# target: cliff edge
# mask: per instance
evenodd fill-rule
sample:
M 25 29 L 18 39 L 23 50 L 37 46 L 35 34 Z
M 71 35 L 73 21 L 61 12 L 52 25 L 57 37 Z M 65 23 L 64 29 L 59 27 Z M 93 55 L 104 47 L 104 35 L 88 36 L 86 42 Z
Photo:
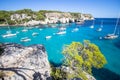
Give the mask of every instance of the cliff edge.
M 48 57 L 46 53 L 45 48 L 41 45 L 35 45 L 27 47 L 22 46 L 17 44 L 13 44 L 8 43 L 0 45 L 4 50 L 4 51 L 0 56 L 0 78 L 4 78 L 4 80 L 45 80 L 50 77 L 50 66 L 48 61 Z

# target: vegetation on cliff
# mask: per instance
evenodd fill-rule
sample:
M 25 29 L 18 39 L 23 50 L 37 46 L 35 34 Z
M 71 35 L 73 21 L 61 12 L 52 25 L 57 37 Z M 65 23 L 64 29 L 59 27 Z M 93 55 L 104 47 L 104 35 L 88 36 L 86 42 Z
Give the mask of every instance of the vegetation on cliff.
M 64 59 L 64 63 L 63 65 L 70 68 L 69 70 L 69 72 L 66 72 L 62 71 L 59 69 L 53 69 L 53 71 L 52 75 L 56 77 L 55 78 L 59 79 L 59 78 L 63 77 L 61 78 L 80 78 L 84 80 L 88 80 L 89 79 L 85 76 L 88 74 L 91 74 L 92 76 L 92 68 L 96 68 L 98 69 L 103 67 L 107 62 L 104 56 L 101 52 L 98 46 L 92 43 L 89 42 L 91 41 L 85 40 L 83 43 L 83 44 L 79 42 L 73 42 L 69 45 L 66 45 L 66 46 L 63 51 L 62 53 L 63 53 L 65 57 Z M 64 76 L 61 75 L 65 74 L 64 75 Z M 71 72 L 73 73 L 68 73 Z
M 10 25 L 21 24 L 27 22 L 31 20 L 38 20 L 36 21 L 43 20 L 44 21 L 46 17 L 45 14 L 48 13 L 64 13 L 66 12 L 57 11 L 43 10 L 37 11 L 33 11 L 30 9 L 22 9 L 24 10 L 10 11 L 5 11 L 1 10 L 0 13 L 0 24 L 6 24 L 5 21 L 6 23 L 5 19 L 7 19 L 9 25 L 10 23 Z M 80 18 L 81 17 L 81 13 L 75 13 L 69 12 L 73 18 Z M 11 20 L 11 18 L 12 14 L 15 18 L 16 16 L 15 20 Z M 24 14 L 23 18 L 24 16 L 24 19 L 19 18 L 18 20 L 17 18 L 22 16 L 22 14 Z M 92 17 L 92 15 L 87 15 L 86 13 L 87 16 Z M 17 14 L 19 15 L 14 15 Z

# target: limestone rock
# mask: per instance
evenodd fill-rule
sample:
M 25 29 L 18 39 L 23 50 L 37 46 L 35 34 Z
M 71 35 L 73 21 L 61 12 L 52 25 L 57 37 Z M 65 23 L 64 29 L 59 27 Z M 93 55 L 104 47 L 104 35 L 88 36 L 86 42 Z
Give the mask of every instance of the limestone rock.
M 75 72 L 69 67 L 63 66 L 62 66 L 59 68 L 63 71 L 71 74 Z M 84 71 L 84 73 L 86 76 L 88 80 L 96 80 L 93 76 L 89 74 Z M 84 80 L 80 78 L 72 78 L 74 79 L 70 79 L 73 80 Z
M 5 80 L 46 80 L 46 78 L 50 77 L 50 66 L 48 61 L 47 56 L 45 49 L 42 45 L 35 45 L 27 47 L 22 46 L 17 44 L 12 44 L 8 43 L 6 44 L 2 44 L 2 48 L 4 48 L 4 51 L 0 57 L 0 72 L 4 73 L 4 76 L 3 76 Z

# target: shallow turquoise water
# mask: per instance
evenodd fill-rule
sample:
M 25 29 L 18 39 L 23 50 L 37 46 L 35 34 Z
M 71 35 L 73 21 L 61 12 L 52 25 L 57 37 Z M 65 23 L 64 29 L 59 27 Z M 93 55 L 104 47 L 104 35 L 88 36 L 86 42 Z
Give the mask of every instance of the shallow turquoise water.
M 81 25 L 77 25 L 74 23 L 67 25 L 66 24 L 67 29 L 67 33 L 63 35 L 58 35 L 54 34 L 57 33 L 59 29 L 57 28 L 51 28 L 45 27 L 47 28 L 42 28 L 42 30 L 39 29 L 41 28 L 34 28 L 27 31 L 29 32 L 24 32 L 20 31 L 25 27 L 12 27 L 11 29 L 14 34 L 17 30 L 18 31 L 20 32 L 16 35 L 18 36 L 7 38 L 3 38 L 1 35 L 5 34 L 8 29 L 7 27 L 5 28 L 1 27 L 0 30 L 0 42 L 4 42 L 2 43 L 8 42 L 12 42 L 21 44 L 27 46 L 35 44 L 43 44 L 45 47 L 47 51 L 48 55 L 49 61 L 56 64 L 60 64 L 62 63 L 63 55 L 61 54 L 62 50 L 63 49 L 65 44 L 69 44 L 73 41 L 76 41 L 81 42 L 86 39 L 89 40 L 94 43 L 98 45 L 105 56 L 108 62 L 108 64 L 103 68 L 109 70 L 108 72 L 113 72 L 115 74 L 120 75 L 120 41 L 120 37 L 116 39 L 112 40 L 107 40 L 101 39 L 100 41 L 99 37 L 104 37 L 106 34 L 111 33 L 113 32 L 115 25 L 116 19 L 96 19 L 94 27 L 96 28 L 92 29 L 90 27 L 93 21 L 86 21 L 85 24 Z M 20 39 L 27 36 L 27 37 L 31 38 L 31 41 L 29 42 L 21 42 Z M 94 75 L 100 80 L 108 80 L 100 75 L 99 73 L 98 75 L 96 71 Z M 96 29 L 101 26 L 100 25 L 101 21 L 103 21 L 103 30 L 101 32 L 97 32 Z M 37 36 L 32 36 L 33 31 L 34 32 L 38 32 L 40 34 Z M 79 31 L 77 32 L 70 32 L 77 27 L 79 28 Z M 53 37 L 50 39 L 46 40 L 45 37 L 50 35 Z M 116 29 L 118 30 L 120 28 Z M 113 79 L 108 79 L 111 80 Z M 119 80 L 118 78 L 117 80 Z

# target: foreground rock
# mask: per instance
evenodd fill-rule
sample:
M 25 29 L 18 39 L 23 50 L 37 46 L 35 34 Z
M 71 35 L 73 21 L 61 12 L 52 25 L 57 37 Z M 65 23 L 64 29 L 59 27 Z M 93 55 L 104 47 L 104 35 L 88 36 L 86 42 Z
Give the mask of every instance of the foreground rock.
M 1 79 L 2 77 L 6 80 L 46 80 L 49 76 L 50 78 L 50 66 L 48 61 L 47 56 L 45 49 L 42 45 L 37 45 L 26 47 L 20 46 L 22 45 L 14 44 L 3 44 L 1 45 L 4 50 L 4 51 L 0 57 L 0 73 L 2 73 L 2 75 L 0 75 Z
M 62 66 L 60 68 L 61 70 L 70 74 L 74 74 L 75 73 L 70 67 Z M 86 76 L 87 80 L 96 80 L 93 76 L 89 74 L 84 71 L 83 71 Z M 73 80 L 84 80 L 80 78 L 72 78 L 74 79 L 70 79 Z

